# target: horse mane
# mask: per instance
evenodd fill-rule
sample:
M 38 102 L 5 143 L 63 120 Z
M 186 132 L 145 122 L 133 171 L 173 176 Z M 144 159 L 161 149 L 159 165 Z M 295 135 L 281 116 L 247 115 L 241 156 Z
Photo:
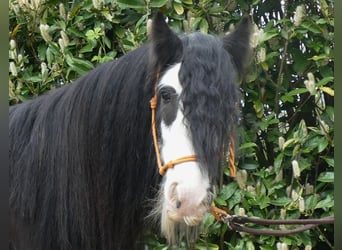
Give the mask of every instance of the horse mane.
M 132 242 L 136 241 L 146 212 L 138 209 L 144 206 L 146 197 L 153 197 L 160 179 L 156 170 L 154 153 L 151 139 L 149 99 L 152 95 L 152 86 L 146 84 L 148 46 L 145 45 L 115 61 L 109 62 L 98 67 L 71 84 L 46 95 L 40 96 L 33 100 L 10 108 L 10 181 L 10 195 L 9 202 L 12 213 L 35 227 L 35 232 L 30 232 L 29 238 L 41 243 L 41 249 L 71 249 L 70 246 L 79 246 L 79 249 L 132 249 Z M 127 234 L 132 235 L 132 240 L 124 242 L 121 238 Z

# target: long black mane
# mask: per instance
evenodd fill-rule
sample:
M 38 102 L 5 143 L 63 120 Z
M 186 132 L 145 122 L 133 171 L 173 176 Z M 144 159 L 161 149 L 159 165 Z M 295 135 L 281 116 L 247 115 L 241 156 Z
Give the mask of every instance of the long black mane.
M 159 178 L 156 168 L 150 132 L 150 119 L 149 100 L 152 95 L 152 88 L 146 85 L 147 71 L 147 46 L 143 46 L 118 60 L 100 66 L 75 82 L 52 93 L 10 108 L 10 136 L 11 140 L 10 151 L 10 204 L 11 212 L 35 228 L 34 232 L 18 228 L 34 242 L 41 242 L 40 246 L 23 246 L 18 249 L 71 249 L 73 245 L 81 249 L 130 249 L 142 224 L 146 211 L 143 206 L 147 199 L 152 198 Z M 132 235 L 132 241 L 122 241 L 125 235 Z
M 215 179 L 219 171 L 217 167 L 224 142 L 229 136 L 237 122 L 237 111 L 238 93 L 236 87 L 237 72 L 242 70 L 242 58 L 246 57 L 243 47 L 249 33 L 228 36 L 226 40 L 199 34 L 189 35 L 179 39 L 167 28 L 160 14 L 153 29 L 151 42 L 131 52 L 117 60 L 101 65 L 71 84 L 22 104 L 10 108 L 9 115 L 10 159 L 10 249 L 64 249 L 130 249 L 141 248 L 140 237 L 146 229 L 144 218 L 150 213 L 151 207 L 150 201 L 156 197 L 161 180 L 157 170 L 156 161 L 151 132 L 151 116 L 149 102 L 154 93 L 156 75 L 163 72 L 174 63 L 183 62 L 179 76 L 184 88 L 183 100 L 185 115 L 189 121 L 196 151 L 208 167 L 210 176 Z M 237 52 L 230 52 L 229 49 L 242 51 L 240 56 L 236 56 Z

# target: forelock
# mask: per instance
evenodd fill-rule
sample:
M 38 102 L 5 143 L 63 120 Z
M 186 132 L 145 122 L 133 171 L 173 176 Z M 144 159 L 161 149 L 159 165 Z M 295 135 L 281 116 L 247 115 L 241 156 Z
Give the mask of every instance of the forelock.
M 233 132 L 233 128 L 238 120 L 237 113 L 238 94 L 236 82 L 236 73 L 229 54 L 223 47 L 219 39 L 215 37 L 198 33 L 195 33 L 183 38 L 183 52 L 182 65 L 179 76 L 183 89 L 181 99 L 183 103 L 185 119 L 188 120 L 194 146 L 196 153 L 202 161 L 210 176 L 215 179 L 218 175 L 218 166 L 222 157 L 222 147 L 228 140 L 229 135 Z

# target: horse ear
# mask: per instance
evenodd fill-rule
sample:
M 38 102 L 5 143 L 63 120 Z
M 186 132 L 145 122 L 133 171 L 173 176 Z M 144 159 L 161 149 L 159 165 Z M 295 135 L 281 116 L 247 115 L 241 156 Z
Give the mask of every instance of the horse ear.
M 249 16 L 244 16 L 233 32 L 223 37 L 223 46 L 229 53 L 232 57 L 234 63 L 240 76 L 244 74 L 244 72 L 249 64 L 251 59 L 252 53 L 251 42 L 252 24 L 251 20 Z
M 152 21 L 152 25 L 149 38 L 151 43 L 150 60 L 151 67 L 155 70 L 159 71 L 163 70 L 166 66 L 177 62 L 181 60 L 183 50 L 181 41 L 178 37 L 168 26 L 162 13 L 159 11 Z

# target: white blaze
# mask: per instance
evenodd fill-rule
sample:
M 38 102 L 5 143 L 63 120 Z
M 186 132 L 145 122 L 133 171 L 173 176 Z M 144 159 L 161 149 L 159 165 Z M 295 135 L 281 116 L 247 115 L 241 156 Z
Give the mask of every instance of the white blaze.
M 186 162 L 177 165 L 172 169 L 168 169 L 166 173 L 166 179 L 164 185 L 164 199 L 162 220 L 170 219 L 174 221 L 185 223 L 188 225 L 195 225 L 199 224 L 208 208 L 208 206 L 202 205 L 208 194 L 209 182 L 207 174 L 203 170 L 202 173 L 198 162 Z M 177 113 L 176 118 L 171 125 L 167 126 L 162 120 L 161 125 L 161 134 L 162 140 L 161 151 L 162 159 L 164 163 L 186 156 L 195 154 L 192 144 L 191 135 L 189 130 L 186 125 L 182 111 L 182 104 L 180 101 Z M 179 81 L 178 75 L 181 65 L 180 63 L 175 65 L 167 71 L 161 79 L 160 86 L 169 86 L 174 88 L 178 96 L 182 93 L 182 87 Z M 169 231 L 165 227 L 163 231 Z

